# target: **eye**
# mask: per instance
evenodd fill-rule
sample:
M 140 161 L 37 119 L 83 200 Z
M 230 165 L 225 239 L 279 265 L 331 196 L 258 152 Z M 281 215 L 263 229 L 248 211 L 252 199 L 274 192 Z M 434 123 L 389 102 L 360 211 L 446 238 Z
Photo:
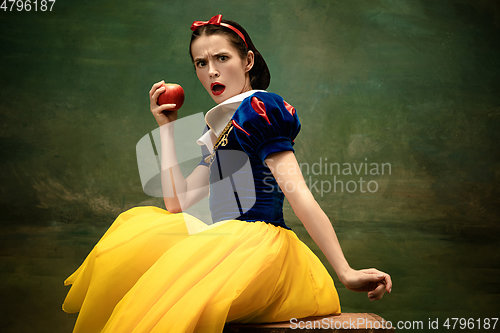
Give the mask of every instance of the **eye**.
M 205 66 L 206 65 L 205 61 L 201 60 L 199 60 L 195 62 L 195 66 L 199 68 L 201 68 Z
M 222 56 L 219 56 L 219 60 L 221 61 L 225 61 L 228 60 L 228 56 L 224 55 L 220 55 Z

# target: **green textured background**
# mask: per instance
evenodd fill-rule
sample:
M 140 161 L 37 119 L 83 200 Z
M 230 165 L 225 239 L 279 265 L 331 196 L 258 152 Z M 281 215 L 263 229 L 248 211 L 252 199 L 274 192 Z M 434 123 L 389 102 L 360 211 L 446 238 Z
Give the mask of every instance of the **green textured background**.
M 245 2 L 219 1 L 216 6 L 205 1 L 57 1 L 51 12 L 0 12 L 0 174 L 1 240 L 0 247 L 1 287 L 0 324 L 3 332 L 70 332 L 77 315 L 64 314 L 60 307 L 68 289 L 61 283 L 79 264 L 118 214 L 132 206 L 150 204 L 162 206 L 162 201 L 143 194 L 136 162 L 135 145 L 140 138 L 158 126 L 149 111 L 148 91 L 153 83 L 162 79 L 183 85 L 187 98 L 180 114 L 187 115 L 209 110 L 214 103 L 197 80 L 188 52 L 191 23 L 220 13 L 245 27 L 267 62 L 273 76 L 269 90 L 280 94 L 297 109 L 303 128 L 295 142 L 298 161 L 311 164 L 319 162 L 391 164 L 391 175 L 305 174 L 318 182 L 373 180 L 379 185 L 375 193 L 336 191 L 314 194 L 334 224 L 348 261 L 354 269 L 374 266 L 393 275 L 394 291 L 378 302 L 369 302 L 364 294 L 349 292 L 343 287 L 288 205 L 284 207 L 287 222 L 326 264 L 336 282 L 344 312 L 374 312 L 395 323 L 399 320 L 423 321 L 426 326 L 428 319 L 454 317 L 498 317 L 500 264 L 499 247 L 499 188 L 500 50 L 498 40 L 500 29 L 500 6 L 498 1 L 478 0 L 317 1 L 307 0 Z

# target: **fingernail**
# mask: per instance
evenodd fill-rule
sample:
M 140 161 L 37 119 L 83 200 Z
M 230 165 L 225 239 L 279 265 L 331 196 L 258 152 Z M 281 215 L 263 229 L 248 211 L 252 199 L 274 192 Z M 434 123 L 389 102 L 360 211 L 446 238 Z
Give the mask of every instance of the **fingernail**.
M 378 278 L 381 278 L 385 276 L 382 274 L 377 275 Z

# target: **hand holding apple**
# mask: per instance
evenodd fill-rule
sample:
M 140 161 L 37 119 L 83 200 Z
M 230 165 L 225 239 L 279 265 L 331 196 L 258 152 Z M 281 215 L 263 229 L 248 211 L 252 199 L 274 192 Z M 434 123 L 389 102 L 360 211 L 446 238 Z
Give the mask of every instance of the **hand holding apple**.
M 157 105 L 170 104 L 176 104 L 175 108 L 168 110 L 171 111 L 176 111 L 182 107 L 184 100 L 184 90 L 180 85 L 176 84 L 167 83 L 163 83 L 160 87 L 165 87 L 165 91 L 158 96 Z

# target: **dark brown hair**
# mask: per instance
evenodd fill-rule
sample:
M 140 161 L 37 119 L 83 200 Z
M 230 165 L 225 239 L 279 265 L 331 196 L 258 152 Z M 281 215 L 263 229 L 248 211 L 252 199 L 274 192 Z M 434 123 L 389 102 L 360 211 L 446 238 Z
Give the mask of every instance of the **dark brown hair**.
M 193 62 L 194 60 L 191 51 L 191 46 L 194 40 L 201 36 L 208 36 L 220 34 L 226 36 L 228 40 L 236 49 L 242 59 L 246 59 L 249 50 L 253 51 L 254 55 L 254 64 L 252 68 L 249 72 L 250 82 L 252 89 L 259 89 L 263 90 L 267 89 L 270 83 L 270 72 L 264 59 L 260 53 L 255 47 L 248 34 L 238 23 L 223 19 L 221 22 L 231 25 L 240 31 L 245 36 L 245 41 L 237 34 L 232 30 L 227 27 L 209 24 L 200 27 L 194 31 L 193 31 L 190 43 L 190 55 Z

